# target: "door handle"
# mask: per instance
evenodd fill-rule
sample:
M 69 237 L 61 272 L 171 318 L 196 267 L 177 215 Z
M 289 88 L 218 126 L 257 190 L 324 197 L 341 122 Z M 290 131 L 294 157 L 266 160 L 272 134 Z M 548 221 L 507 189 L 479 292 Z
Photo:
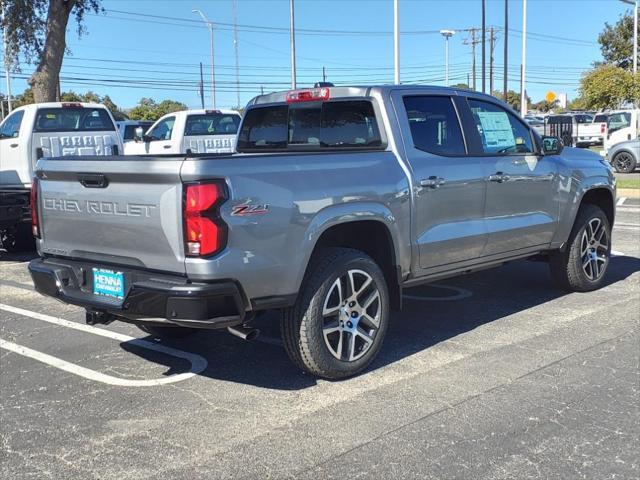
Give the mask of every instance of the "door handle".
M 438 188 L 445 183 L 445 179 L 441 177 L 433 176 L 431 176 L 426 179 L 422 179 L 420 182 L 421 187 Z
M 10 144 L 10 148 L 17 148 L 19 145 L 16 143 L 12 143 L 14 144 Z
M 102 174 L 78 174 L 78 181 L 86 188 L 106 188 L 108 185 L 108 181 L 106 177 Z
M 171 145 L 164 145 L 163 148 L 166 149 L 170 149 L 171 147 Z
M 502 172 L 496 172 L 498 173 L 488 176 L 488 180 L 492 182 L 502 183 L 506 182 L 510 180 L 510 176 L 505 174 Z

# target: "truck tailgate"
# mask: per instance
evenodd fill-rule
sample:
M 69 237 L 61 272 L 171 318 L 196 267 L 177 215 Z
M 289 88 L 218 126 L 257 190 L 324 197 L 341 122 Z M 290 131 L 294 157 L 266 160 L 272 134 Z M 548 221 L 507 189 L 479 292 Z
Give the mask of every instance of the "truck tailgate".
M 180 170 L 184 159 L 180 157 L 164 158 L 112 157 L 107 160 L 95 157 L 74 159 L 41 159 L 36 168 L 39 179 L 39 202 L 42 239 L 40 245 L 42 253 L 117 265 L 125 265 L 181 274 L 185 272 L 182 226 L 182 189 Z

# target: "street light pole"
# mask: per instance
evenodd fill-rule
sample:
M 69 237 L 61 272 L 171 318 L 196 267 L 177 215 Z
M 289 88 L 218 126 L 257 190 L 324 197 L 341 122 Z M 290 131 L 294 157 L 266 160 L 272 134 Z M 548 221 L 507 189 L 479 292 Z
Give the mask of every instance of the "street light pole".
M 216 90 L 215 73 L 214 50 L 214 36 L 213 23 L 209 21 L 203 12 L 197 9 L 193 9 L 191 13 L 196 13 L 200 15 L 204 22 L 207 26 L 209 30 L 210 36 L 210 53 L 211 71 L 212 93 L 212 101 L 213 109 L 216 110 Z
M 295 21 L 294 4 L 294 0 L 290 0 L 290 39 L 291 61 L 291 86 L 294 91 L 297 87 L 296 60 L 295 30 Z
M 522 116 L 526 115 L 528 108 L 526 97 L 526 49 L 527 27 L 527 0 L 523 0 L 523 12 L 522 45 L 522 53 L 521 76 L 521 114 Z
M 399 34 L 399 0 L 394 0 L 394 84 L 400 84 L 400 49 L 399 45 L 400 41 Z
M 441 30 L 440 33 L 445 39 L 445 85 L 449 87 L 449 38 L 455 34 L 455 31 L 451 30 Z
M 5 70 L 7 89 L 7 99 L 8 113 L 10 113 L 12 109 L 12 105 L 11 80 L 10 72 L 12 65 L 8 53 L 9 48 L 8 35 L 8 29 L 6 25 L 4 25 L 3 32 L 3 51 L 5 62 Z M 2 23 L 4 24 L 5 13 L 3 4 L 1 14 Z

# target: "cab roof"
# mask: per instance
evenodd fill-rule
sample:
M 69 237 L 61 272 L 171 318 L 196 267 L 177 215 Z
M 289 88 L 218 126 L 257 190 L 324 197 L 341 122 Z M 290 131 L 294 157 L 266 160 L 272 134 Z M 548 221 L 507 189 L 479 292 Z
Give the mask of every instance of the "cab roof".
M 483 97 L 494 98 L 489 95 L 476 91 L 458 88 L 429 85 L 419 85 L 407 84 L 405 85 L 386 85 L 364 86 L 336 86 L 309 88 L 301 88 L 294 90 L 289 90 L 274 92 L 256 97 L 249 102 L 249 105 L 253 105 L 275 103 L 283 103 L 287 102 L 287 95 L 291 92 L 296 92 L 306 90 L 317 90 L 323 88 L 329 89 L 331 99 L 339 98 L 360 97 L 369 97 L 377 95 L 387 96 L 391 91 L 404 90 L 422 90 L 426 92 L 454 95 L 462 94 L 467 95 L 471 94 L 477 97 Z

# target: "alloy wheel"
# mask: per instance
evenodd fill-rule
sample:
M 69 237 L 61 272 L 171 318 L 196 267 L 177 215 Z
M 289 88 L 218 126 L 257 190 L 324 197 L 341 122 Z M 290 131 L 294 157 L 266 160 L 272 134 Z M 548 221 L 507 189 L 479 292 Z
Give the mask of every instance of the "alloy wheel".
M 336 279 L 329 289 L 323 303 L 323 335 L 326 346 L 334 357 L 342 361 L 353 362 L 363 357 L 373 344 L 380 327 L 380 317 L 382 313 L 382 308 L 379 290 L 371 276 L 363 270 L 353 269 Z
M 580 251 L 582 263 L 582 267 L 585 274 L 591 281 L 596 281 L 604 274 L 609 258 L 609 242 L 608 233 L 605 224 L 598 218 L 592 218 L 587 224 L 584 230 L 581 240 L 581 249 Z

